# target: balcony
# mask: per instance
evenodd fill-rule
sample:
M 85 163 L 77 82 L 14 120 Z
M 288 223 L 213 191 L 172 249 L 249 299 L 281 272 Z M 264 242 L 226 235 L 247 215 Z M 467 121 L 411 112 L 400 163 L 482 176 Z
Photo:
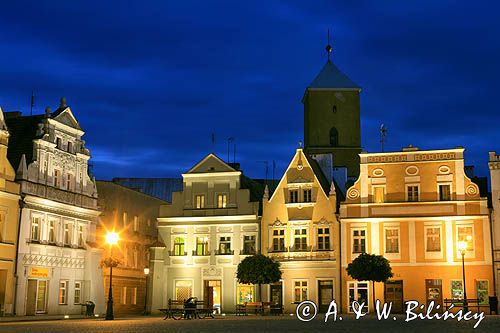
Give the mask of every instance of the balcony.
M 213 252 L 215 252 L 215 255 L 234 255 L 234 250 L 223 250 L 217 249 Z
M 171 256 L 187 256 L 187 252 L 180 252 L 179 254 L 179 251 L 169 250 L 168 252 L 170 257 Z
M 310 245 L 308 246 L 296 246 L 290 247 L 290 252 L 311 252 L 312 250 L 312 246 Z
M 192 252 L 192 256 L 210 256 L 211 254 L 211 252 L 209 251 L 199 251 L 193 250 Z

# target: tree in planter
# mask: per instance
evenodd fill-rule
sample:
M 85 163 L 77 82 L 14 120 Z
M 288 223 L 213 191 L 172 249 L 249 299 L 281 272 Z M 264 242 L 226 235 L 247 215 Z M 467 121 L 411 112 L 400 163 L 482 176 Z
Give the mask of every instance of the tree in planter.
M 240 262 L 237 268 L 237 279 L 239 283 L 246 284 L 257 284 L 259 287 L 259 302 L 261 298 L 261 284 L 268 284 L 278 282 L 281 278 L 282 273 L 280 269 L 280 263 L 273 260 L 273 259 L 261 254 L 255 254 L 257 255 L 248 256 Z
M 393 276 L 392 270 L 389 261 L 381 255 L 362 253 L 347 266 L 347 274 L 358 281 L 372 281 L 372 297 L 374 309 L 375 309 L 375 282 L 384 282 Z

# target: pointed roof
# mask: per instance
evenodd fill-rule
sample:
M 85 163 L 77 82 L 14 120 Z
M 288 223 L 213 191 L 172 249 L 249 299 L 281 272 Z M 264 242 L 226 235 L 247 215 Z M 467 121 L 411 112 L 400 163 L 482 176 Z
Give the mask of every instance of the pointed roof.
M 353 89 L 358 90 L 362 88 L 355 83 L 342 72 L 329 60 L 328 60 L 319 73 L 316 77 L 306 89 Z
M 221 159 L 214 154 L 210 153 L 184 174 L 205 173 L 230 172 L 239 172 L 233 168 Z

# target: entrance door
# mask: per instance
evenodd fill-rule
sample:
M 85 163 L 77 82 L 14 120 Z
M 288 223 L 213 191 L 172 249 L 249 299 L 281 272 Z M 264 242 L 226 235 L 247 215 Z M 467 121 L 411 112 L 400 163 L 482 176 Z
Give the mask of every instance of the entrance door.
M 392 302 L 392 313 L 396 313 L 398 314 L 403 313 L 403 280 L 390 280 L 385 282 L 384 287 L 384 298 L 386 303 Z
M 271 299 L 270 298 L 271 303 L 272 303 L 281 307 L 283 306 L 282 291 L 282 284 L 280 281 L 279 283 L 273 284 L 270 285 L 270 289 Z
M 427 304 L 428 304 L 432 301 L 434 301 L 434 307 L 432 311 L 433 313 L 438 311 L 441 312 L 442 310 L 442 300 L 443 302 L 442 293 L 442 280 L 440 279 L 427 279 L 425 280 L 426 286 L 426 292 Z M 441 310 L 436 310 L 436 305 L 441 305 Z
M 329 305 L 333 299 L 333 280 L 322 280 L 318 281 L 318 292 L 319 310 L 322 314 L 328 311 Z
M 363 304 L 363 312 L 368 312 L 369 308 L 369 282 L 363 282 L 349 281 L 348 284 L 348 293 L 349 301 L 348 312 L 353 313 L 352 304 L 356 300 L 360 305 Z
M 222 296 L 221 280 L 205 280 L 204 285 L 205 283 L 205 301 L 208 301 L 209 304 L 212 303 L 212 305 L 217 311 L 219 313 L 221 312 Z
M 27 298 L 26 309 L 26 315 L 34 315 L 38 313 L 46 313 L 47 286 L 48 284 L 47 280 L 43 280 L 29 279 L 28 282 Z

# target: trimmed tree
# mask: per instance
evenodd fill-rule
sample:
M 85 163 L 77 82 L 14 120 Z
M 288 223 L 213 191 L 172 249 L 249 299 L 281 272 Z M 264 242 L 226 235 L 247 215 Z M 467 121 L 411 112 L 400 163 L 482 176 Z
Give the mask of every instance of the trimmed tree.
M 248 256 L 239 263 L 237 269 L 237 279 L 239 283 L 248 284 L 257 284 L 259 287 L 259 302 L 261 298 L 261 284 L 268 284 L 277 282 L 281 279 L 282 273 L 280 269 L 280 263 L 267 256 L 260 254 L 255 254 L 257 255 Z
M 392 270 L 389 261 L 381 255 L 362 253 L 347 266 L 347 274 L 358 281 L 372 281 L 372 297 L 374 309 L 375 309 L 375 282 L 384 282 L 393 276 Z

